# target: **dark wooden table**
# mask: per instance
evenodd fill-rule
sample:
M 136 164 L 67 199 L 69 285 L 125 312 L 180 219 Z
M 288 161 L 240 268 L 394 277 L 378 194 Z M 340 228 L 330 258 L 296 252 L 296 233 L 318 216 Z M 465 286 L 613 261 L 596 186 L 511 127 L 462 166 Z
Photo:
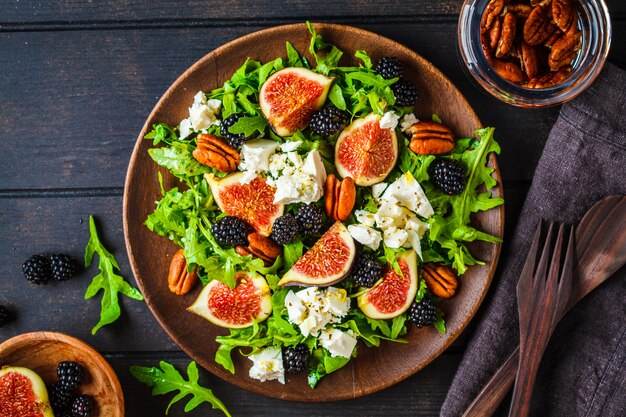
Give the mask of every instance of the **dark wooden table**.
M 94 273 L 93 267 L 69 283 L 36 287 L 25 282 L 20 266 L 31 254 L 65 252 L 81 259 L 88 236 L 88 216 L 93 213 L 99 220 L 106 243 L 119 260 L 125 277 L 133 282 L 125 251 L 121 220 L 124 177 L 133 145 L 148 113 L 170 83 L 199 58 L 227 41 L 266 27 L 307 20 L 335 22 L 357 26 L 386 36 L 413 48 L 445 73 L 464 93 L 485 125 L 494 125 L 503 150 L 500 158 L 506 198 L 506 236 L 510 237 L 544 143 L 560 109 L 526 110 L 510 107 L 482 93 L 466 78 L 456 53 L 456 30 L 460 0 L 424 1 L 393 1 L 357 0 L 345 3 L 338 0 L 231 2 L 120 0 L 38 2 L 1 0 L 0 9 L 0 302 L 19 312 L 17 322 L 0 330 L 0 342 L 19 333 L 41 330 L 63 331 L 80 338 L 101 351 L 117 372 L 125 393 L 127 416 L 163 416 L 169 397 L 151 397 L 150 390 L 130 377 L 130 365 L 155 365 L 162 359 L 184 368 L 189 360 L 160 328 L 144 303 L 123 299 L 123 317 L 91 337 L 90 330 L 99 318 L 99 299 L 83 300 L 84 291 Z M 239 389 L 203 371 L 202 377 L 236 416 L 347 416 L 437 416 L 472 329 L 471 325 L 455 344 L 423 371 L 391 388 L 365 398 L 335 403 L 292 403 L 265 398 Z M 608 0 L 614 27 L 613 45 L 610 60 L 624 68 L 626 64 L 626 2 Z M 188 416 L 221 415 L 202 406 Z M 179 404 L 170 411 L 171 416 L 184 416 Z

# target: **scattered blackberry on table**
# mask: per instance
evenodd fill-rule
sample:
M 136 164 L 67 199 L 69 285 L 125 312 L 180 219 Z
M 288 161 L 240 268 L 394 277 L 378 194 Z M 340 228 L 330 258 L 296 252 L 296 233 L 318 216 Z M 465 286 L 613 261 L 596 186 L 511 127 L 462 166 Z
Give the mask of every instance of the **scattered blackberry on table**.
M 83 394 L 78 396 L 74 401 L 71 408 L 73 416 L 78 417 L 90 417 L 95 409 L 95 405 L 92 397 Z
M 246 137 L 244 133 L 239 133 L 237 134 L 229 132 L 229 128 L 235 124 L 240 118 L 245 116 L 242 114 L 237 113 L 231 115 L 222 121 L 220 128 L 220 133 L 222 137 L 226 140 L 229 145 L 237 149 L 241 149 L 243 143 L 253 138 L 255 135 L 249 136 L 251 137 Z
M 390 85 L 396 99 L 395 104 L 399 106 L 411 106 L 415 105 L 419 98 L 419 94 L 417 89 L 411 82 L 404 80 L 400 80 L 392 85 Z
M 22 266 L 23 272 L 27 280 L 37 285 L 46 284 L 50 280 L 51 276 L 50 263 L 48 259 L 40 255 L 34 255 L 26 261 Z
M 414 302 L 410 307 L 408 311 L 408 316 L 411 321 L 419 328 L 424 327 L 433 323 L 436 321 L 436 307 L 429 298 L 426 297 L 419 302 Z
M 434 162 L 431 168 L 430 177 L 434 183 L 440 190 L 449 195 L 460 194 L 465 187 L 465 169 L 455 160 L 442 159 Z
M 73 391 L 79 388 L 83 381 L 83 372 L 82 368 L 78 363 L 70 361 L 61 361 L 57 367 L 57 375 L 59 382 L 60 386 L 67 391 Z
M 63 254 L 55 254 L 50 257 L 50 262 L 52 278 L 57 281 L 64 281 L 73 278 L 76 272 L 76 263 L 73 257 Z
M 57 382 L 50 385 L 48 391 L 51 405 L 55 415 L 60 414 L 65 410 L 68 410 L 72 403 L 73 398 L 73 394 L 71 390 L 66 390 L 61 384 Z
M 250 231 L 250 227 L 245 221 L 233 216 L 227 216 L 214 223 L 211 228 L 211 233 L 219 244 L 223 246 L 248 246 L 248 241 L 247 236 Z
M 328 105 L 315 112 L 312 117 L 309 125 L 314 132 L 326 137 L 331 136 L 340 132 L 347 126 L 349 118 L 347 113 L 333 106 Z
M 324 213 L 321 208 L 314 204 L 308 204 L 300 207 L 296 214 L 296 218 L 299 222 L 302 233 L 306 235 L 314 235 L 320 233 L 323 225 L 323 217 Z
M 362 253 L 356 260 L 351 274 L 354 281 L 360 286 L 370 288 L 384 275 L 384 265 L 381 264 L 372 253 Z
M 291 243 L 297 238 L 300 232 L 300 224 L 294 215 L 287 213 L 275 220 L 272 227 L 270 238 L 280 245 Z
M 399 78 L 403 76 L 404 72 L 402 62 L 398 58 L 392 57 L 384 57 L 379 60 L 375 70 L 385 79 Z
M 13 316 L 10 310 L 9 310 L 5 307 L 1 305 L 0 306 L 0 327 L 1 327 L 9 323 L 13 318 Z
M 300 344 L 294 347 L 284 347 L 282 352 L 283 358 L 283 363 L 285 372 L 290 373 L 297 373 L 306 369 L 307 369 L 309 360 L 310 353 L 308 348 L 305 344 Z

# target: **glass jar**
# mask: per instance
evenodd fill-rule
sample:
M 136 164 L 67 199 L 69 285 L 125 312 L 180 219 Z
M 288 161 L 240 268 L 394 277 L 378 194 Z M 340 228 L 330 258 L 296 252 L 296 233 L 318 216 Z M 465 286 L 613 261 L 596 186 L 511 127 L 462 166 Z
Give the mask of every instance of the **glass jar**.
M 573 71 L 565 81 L 551 87 L 534 89 L 526 88 L 508 81 L 498 75 L 487 60 L 481 47 L 480 34 L 480 24 L 483 12 L 491 0 L 466 0 L 461 8 L 458 27 L 458 43 L 459 53 L 467 71 L 477 83 L 491 94 L 504 102 L 521 107 L 541 107 L 559 104 L 571 100 L 591 85 L 602 69 L 610 48 L 612 30 L 609 14 L 604 0 L 571 0 L 579 15 L 579 27 L 582 32 L 581 50 L 572 64 Z

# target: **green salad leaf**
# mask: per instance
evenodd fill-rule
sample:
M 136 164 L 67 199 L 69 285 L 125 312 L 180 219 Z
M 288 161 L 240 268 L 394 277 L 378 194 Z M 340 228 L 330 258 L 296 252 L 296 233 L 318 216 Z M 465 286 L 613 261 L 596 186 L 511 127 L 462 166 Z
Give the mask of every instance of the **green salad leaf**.
M 172 405 L 190 395 L 191 397 L 184 408 L 185 413 L 193 410 L 203 403 L 209 403 L 213 409 L 221 410 L 225 416 L 231 417 L 230 413 L 220 399 L 216 397 L 212 390 L 198 385 L 199 373 L 197 365 L 194 361 L 190 362 L 187 368 L 188 381 L 176 370 L 174 366 L 164 361 L 159 361 L 160 368 L 154 367 L 131 366 L 130 371 L 133 376 L 139 381 L 152 388 L 152 396 L 162 395 L 177 391 L 178 392 L 169 403 L 166 410 L 167 415 Z
M 121 270 L 113 255 L 108 251 L 100 241 L 93 216 L 90 216 L 89 220 L 90 234 L 90 238 L 85 249 L 84 262 L 86 268 L 91 264 L 94 254 L 99 254 L 99 259 L 98 266 L 100 273 L 94 277 L 85 294 L 85 299 L 89 299 L 93 297 L 101 290 L 103 290 L 103 296 L 101 302 L 101 308 L 100 319 L 98 323 L 92 330 L 93 336 L 102 327 L 116 321 L 121 314 L 121 311 L 117 294 L 121 293 L 135 300 L 143 300 L 143 297 L 139 290 L 133 287 L 121 276 L 115 273 L 115 270 Z

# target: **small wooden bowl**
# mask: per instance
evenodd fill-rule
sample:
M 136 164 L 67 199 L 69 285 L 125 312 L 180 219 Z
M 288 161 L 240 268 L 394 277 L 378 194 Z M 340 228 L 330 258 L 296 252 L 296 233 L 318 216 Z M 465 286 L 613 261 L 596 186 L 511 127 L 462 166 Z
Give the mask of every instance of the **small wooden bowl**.
M 124 417 L 124 400 L 122 390 L 116 374 L 106 360 L 94 349 L 80 340 L 62 333 L 52 332 L 33 332 L 16 336 L 0 344 L 0 367 L 8 365 L 26 367 L 37 373 L 47 385 L 57 381 L 56 368 L 60 361 L 74 361 L 82 365 L 85 372 L 85 380 L 80 389 L 81 393 L 92 396 L 97 404 L 97 410 L 96 417 Z

